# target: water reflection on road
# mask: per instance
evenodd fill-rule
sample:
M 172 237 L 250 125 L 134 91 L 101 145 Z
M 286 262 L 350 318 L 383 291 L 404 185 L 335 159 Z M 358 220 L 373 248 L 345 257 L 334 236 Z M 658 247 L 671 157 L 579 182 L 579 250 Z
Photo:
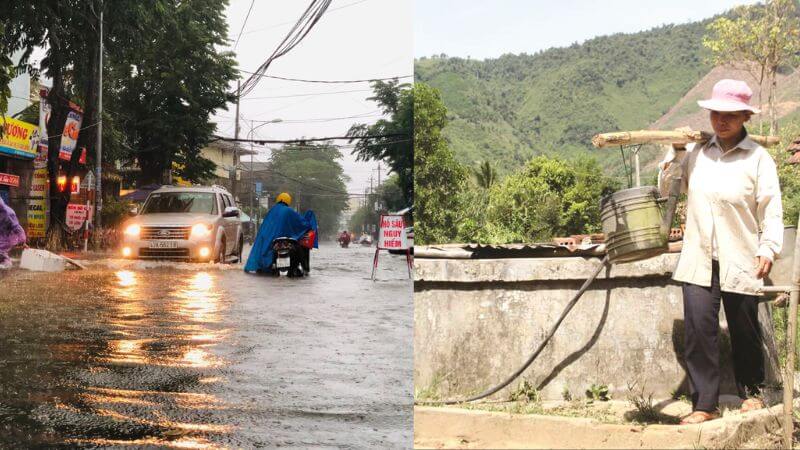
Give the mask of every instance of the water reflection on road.
M 0 280 L 0 447 L 21 445 L 70 446 L 156 446 L 182 448 L 249 447 L 267 446 L 330 447 L 410 446 L 411 439 L 411 284 L 405 277 L 404 261 L 398 257 L 382 259 L 384 282 L 368 281 L 372 250 L 328 248 L 314 254 L 311 278 L 301 280 L 248 276 L 237 266 L 106 260 L 92 262 L 88 271 L 46 274 L 17 271 Z

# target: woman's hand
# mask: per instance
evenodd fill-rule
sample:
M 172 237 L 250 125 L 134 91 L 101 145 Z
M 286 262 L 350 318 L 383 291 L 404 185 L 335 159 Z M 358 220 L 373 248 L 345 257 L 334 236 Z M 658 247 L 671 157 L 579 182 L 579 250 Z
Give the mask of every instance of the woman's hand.
M 758 256 L 755 258 L 756 274 L 756 278 L 759 279 L 766 277 L 769 273 L 772 266 L 772 262 L 767 258 L 762 256 Z

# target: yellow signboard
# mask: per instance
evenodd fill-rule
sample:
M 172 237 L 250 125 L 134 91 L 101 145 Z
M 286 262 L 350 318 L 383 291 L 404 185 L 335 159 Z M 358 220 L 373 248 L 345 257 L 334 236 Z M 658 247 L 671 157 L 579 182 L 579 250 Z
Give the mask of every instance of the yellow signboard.
M 0 153 L 3 153 L 32 159 L 36 157 L 39 138 L 38 137 L 38 126 L 9 117 L 5 117 L 2 124 L 3 128 L 3 133 L 0 139 Z

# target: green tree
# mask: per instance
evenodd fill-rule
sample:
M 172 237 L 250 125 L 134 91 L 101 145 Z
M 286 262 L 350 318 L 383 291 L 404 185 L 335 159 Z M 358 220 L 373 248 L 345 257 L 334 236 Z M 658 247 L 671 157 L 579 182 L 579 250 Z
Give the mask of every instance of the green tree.
M 541 156 L 531 159 L 523 169 L 509 176 L 490 190 L 487 214 L 487 227 L 477 240 L 499 243 L 512 242 L 541 242 L 556 236 L 596 232 L 600 230 L 599 207 L 600 198 L 616 190 L 617 185 L 612 179 L 599 175 L 600 169 L 595 160 L 586 158 L 571 162 L 555 158 Z
M 98 117 L 95 109 L 99 92 L 99 25 L 100 7 L 104 8 L 104 112 L 103 123 L 104 161 L 112 161 L 127 154 L 147 155 L 137 159 L 148 174 L 151 167 L 172 167 L 163 161 L 181 153 L 188 170 L 197 162 L 201 173 L 209 168 L 196 156 L 215 128 L 208 118 L 212 109 L 225 106 L 227 84 L 234 76 L 230 54 L 220 54 L 215 48 L 226 43 L 225 0 L 145 0 L 134 2 L 122 0 L 33 0 L 24 2 L 13 2 L 0 10 L 0 24 L 6 29 L 0 38 L 0 45 L 8 52 L 23 50 L 18 68 L 37 76 L 40 71 L 53 82 L 47 98 L 53 109 L 47 127 L 49 139 L 48 169 L 50 182 L 50 225 L 47 238 L 48 248 L 62 248 L 66 234 L 65 215 L 70 193 L 59 192 L 56 179 L 62 170 L 70 178 L 78 170 L 80 151 L 74 151 L 70 162 L 61 163 L 58 158 L 61 136 L 72 102 L 84 108 L 83 123 L 78 139 L 78 148 L 87 147 L 90 165 L 94 155 Z M 40 68 L 28 61 L 32 51 L 38 47 L 47 49 Z M 148 145 L 151 138 L 158 141 L 160 146 Z M 191 171 L 186 178 L 193 179 Z
M 769 151 L 776 163 L 777 167 L 782 197 L 783 215 L 785 225 L 794 226 L 798 226 L 798 217 L 800 217 L 800 165 L 794 164 L 789 164 L 788 160 L 791 154 L 785 150 L 785 146 L 800 138 L 800 119 L 796 119 L 783 125 L 779 134 L 784 145 L 769 148 Z M 794 243 L 784 241 L 784 245 L 794 245 Z
M 8 99 L 10 96 L 10 83 L 14 76 L 13 64 L 9 56 L 11 53 L 10 49 L 5 46 L 0 41 L 0 111 L 0 115 L 4 115 L 8 107 Z M 4 25 L 0 22 L 0 35 L 4 34 Z M 4 131 L 0 128 L 0 137 Z
M 347 225 L 349 230 L 354 231 L 370 228 L 374 225 L 376 230 L 377 229 L 381 213 L 403 210 L 406 206 L 406 201 L 399 183 L 399 177 L 395 174 L 393 174 L 377 188 L 375 193 L 369 197 L 367 202 L 355 211 Z M 376 203 L 381 207 L 377 209 L 375 207 Z
M 423 83 L 414 83 L 414 165 L 416 173 L 414 178 L 415 232 L 415 241 L 423 244 L 444 243 L 449 242 L 457 236 L 460 205 L 459 200 L 467 179 L 467 171 L 456 161 L 442 133 L 447 121 L 446 115 L 447 111 L 437 90 Z
M 292 145 L 273 151 L 266 173 L 264 189 L 273 200 L 280 192 L 288 192 L 293 198 L 293 206 L 300 211 L 313 210 L 318 218 L 320 235 L 330 236 L 338 231 L 340 213 L 346 209 L 349 196 L 346 190 L 346 182 L 350 180 L 344 173 L 342 166 L 338 161 L 342 158 L 342 154 L 336 147 L 325 144 L 304 146 Z
M 380 119 L 373 125 L 360 124 L 352 125 L 346 136 L 356 137 L 390 135 L 386 137 L 359 139 L 353 151 L 357 156 L 357 160 L 367 161 L 371 160 L 387 162 L 393 173 L 398 175 L 399 184 L 404 194 L 406 205 L 411 205 L 414 200 L 414 149 L 411 135 L 414 128 L 414 108 L 413 91 L 408 84 L 400 84 L 398 80 L 386 82 L 380 81 L 371 83 L 374 95 L 368 99 L 377 102 L 388 119 Z
M 478 185 L 480 187 L 484 189 L 490 189 L 497 180 L 497 172 L 488 160 L 481 163 L 477 169 L 473 169 L 473 174 Z
M 736 18 L 721 17 L 708 25 L 709 34 L 703 40 L 703 44 L 712 51 L 714 64 L 731 65 L 749 70 L 759 84 L 759 102 L 763 105 L 763 91 L 765 82 L 768 95 L 767 101 L 770 123 L 770 134 L 775 134 L 778 130 L 776 102 L 777 76 L 779 70 L 782 66 L 795 63 L 800 52 L 800 21 L 795 0 L 767 0 L 764 5 L 743 6 L 736 8 Z
M 119 129 L 124 131 L 124 146 L 128 151 L 122 153 L 127 159 L 137 161 L 141 169 L 139 184 L 166 183 L 164 175 L 173 172 L 187 181 L 198 182 L 212 175 L 215 165 L 200 156 L 200 151 L 209 141 L 216 128 L 209 118 L 212 113 L 235 99 L 229 88 L 229 83 L 237 77 L 233 53 L 216 50 L 227 43 L 227 27 L 224 11 L 227 1 L 215 0 L 194 0 L 190 2 L 174 0 L 161 0 L 158 5 L 162 13 L 149 16 L 146 26 L 150 37 L 138 47 L 114 46 L 112 55 L 113 71 L 119 81 L 115 85 L 117 99 L 121 108 L 115 108 Z
M 61 163 L 58 157 L 61 137 L 68 114 L 74 104 L 84 106 L 83 129 L 79 136 L 78 148 L 90 141 L 94 128 L 88 126 L 97 122 L 94 105 L 97 93 L 98 80 L 97 61 L 99 54 L 99 13 L 100 1 L 58 0 L 35 0 L 28 2 L 12 2 L 0 9 L 0 22 L 5 30 L 1 37 L 3 50 L 14 52 L 20 50 L 23 54 L 16 69 L 26 70 L 35 76 L 41 71 L 53 82 L 47 99 L 52 109 L 47 127 L 48 141 L 48 171 L 50 191 L 49 226 L 47 233 L 48 248 L 61 249 L 66 235 L 65 217 L 70 192 L 59 192 L 56 180 L 62 168 L 69 180 L 76 171 L 81 151 L 74 151 L 69 163 Z M 130 31 L 134 26 L 128 13 L 136 10 L 143 13 L 153 3 L 145 1 L 126 3 L 127 7 L 121 7 L 119 14 L 107 15 L 105 23 L 107 41 L 112 42 L 136 35 Z M 46 48 L 46 54 L 39 68 L 29 63 L 31 52 L 38 47 Z

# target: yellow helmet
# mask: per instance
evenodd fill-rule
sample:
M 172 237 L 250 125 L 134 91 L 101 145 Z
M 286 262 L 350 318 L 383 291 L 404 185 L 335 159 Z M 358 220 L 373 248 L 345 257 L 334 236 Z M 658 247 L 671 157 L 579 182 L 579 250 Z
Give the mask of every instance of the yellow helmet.
M 283 202 L 287 204 L 287 205 L 291 205 L 292 199 L 291 195 L 285 192 L 279 194 L 276 199 L 276 202 Z

